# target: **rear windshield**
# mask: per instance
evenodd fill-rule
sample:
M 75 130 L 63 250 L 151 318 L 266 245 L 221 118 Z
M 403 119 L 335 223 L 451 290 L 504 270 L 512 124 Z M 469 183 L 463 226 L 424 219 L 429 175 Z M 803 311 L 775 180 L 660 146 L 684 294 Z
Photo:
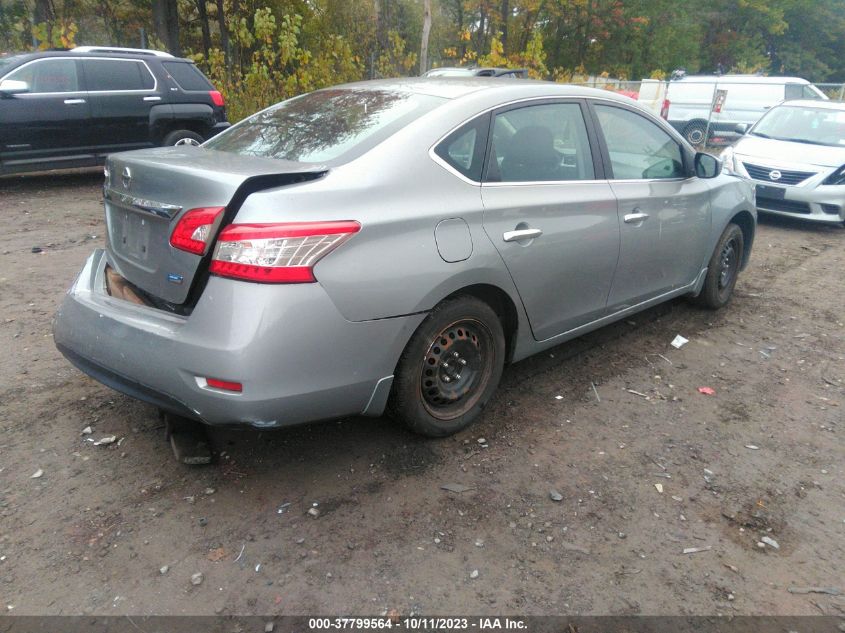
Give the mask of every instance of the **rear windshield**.
M 162 62 L 163 67 L 183 90 L 190 91 L 208 91 L 214 88 L 205 77 L 193 64 L 184 62 Z
M 367 151 L 412 121 L 445 102 L 444 98 L 393 90 L 355 89 L 335 89 L 314 92 L 282 102 L 247 119 L 204 144 L 206 148 L 239 154 L 267 157 L 302 162 L 326 162 L 341 159 L 348 160 Z

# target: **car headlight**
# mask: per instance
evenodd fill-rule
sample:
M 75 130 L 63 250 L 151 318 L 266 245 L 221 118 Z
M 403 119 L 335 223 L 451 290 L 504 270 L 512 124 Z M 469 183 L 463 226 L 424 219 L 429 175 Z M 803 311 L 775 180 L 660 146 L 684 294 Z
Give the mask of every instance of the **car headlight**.
M 720 158 L 723 164 L 723 169 L 732 174 L 738 174 L 736 163 L 736 160 L 734 150 L 732 146 L 728 146 L 721 152 Z
M 821 183 L 824 185 L 845 185 L 845 165 L 842 165 L 829 176 Z

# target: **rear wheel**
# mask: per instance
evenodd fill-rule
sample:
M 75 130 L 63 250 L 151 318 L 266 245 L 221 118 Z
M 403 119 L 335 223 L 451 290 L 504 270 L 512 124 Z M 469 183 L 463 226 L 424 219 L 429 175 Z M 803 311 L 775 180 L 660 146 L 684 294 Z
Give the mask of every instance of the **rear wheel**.
M 710 260 L 704 286 L 701 292 L 695 300 L 698 304 L 711 309 L 718 309 L 726 305 L 730 300 L 738 278 L 739 271 L 744 255 L 744 237 L 742 231 L 738 225 L 731 223 L 726 228 L 722 235 Z
M 504 364 L 505 340 L 501 323 L 495 312 L 485 303 L 475 297 L 462 296 L 442 302 L 432 311 L 411 338 L 399 362 L 389 404 L 389 412 L 413 431 L 431 437 L 443 437 L 460 431 L 475 420 L 490 400 L 500 380 Z
M 204 141 L 203 137 L 195 132 L 182 129 L 184 130 L 175 130 L 167 134 L 164 139 L 162 144 L 165 146 L 174 146 L 187 145 L 198 146 Z

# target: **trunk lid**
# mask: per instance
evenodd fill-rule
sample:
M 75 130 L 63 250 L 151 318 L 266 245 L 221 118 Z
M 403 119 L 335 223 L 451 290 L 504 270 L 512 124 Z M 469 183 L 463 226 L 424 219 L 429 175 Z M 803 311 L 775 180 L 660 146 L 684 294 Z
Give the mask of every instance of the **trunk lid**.
M 108 260 L 120 275 L 142 290 L 166 302 L 179 305 L 185 303 L 196 275 L 207 267 L 208 251 L 204 257 L 173 248 L 168 241 L 181 216 L 191 209 L 205 207 L 226 207 L 222 225 L 229 223 L 246 193 L 322 175 L 328 170 L 321 166 L 267 158 L 239 155 L 189 146 L 180 146 L 114 154 L 107 159 L 107 175 L 104 191 Z M 213 241 L 207 251 L 213 248 Z

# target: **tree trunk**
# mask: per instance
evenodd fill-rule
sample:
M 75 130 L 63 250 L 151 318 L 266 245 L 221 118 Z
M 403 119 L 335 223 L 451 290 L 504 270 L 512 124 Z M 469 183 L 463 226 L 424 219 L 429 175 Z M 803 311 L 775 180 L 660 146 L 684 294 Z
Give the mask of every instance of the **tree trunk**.
M 33 17 L 34 25 L 45 23 L 47 28 L 47 41 L 43 43 L 36 41 L 35 35 L 32 37 L 34 45 L 40 45 L 45 44 L 49 47 L 51 44 L 53 24 L 55 20 L 55 10 L 51 0 L 35 0 Z
M 424 74 L 428 69 L 428 51 L 432 17 L 431 14 L 431 0 L 423 0 L 423 22 L 421 42 L 420 63 L 419 69 L 420 75 Z
M 176 0 L 153 0 L 153 14 L 154 30 L 158 39 L 162 41 L 169 52 L 174 55 L 181 56 L 181 48 L 179 40 L 179 30 L 178 9 Z
M 202 32 L 202 43 L 205 56 L 207 60 L 211 46 L 211 41 L 210 28 L 206 4 L 206 0 L 197 0 L 197 6 Z
M 508 27 L 510 12 L 510 7 L 509 0 L 502 0 L 501 7 L 501 41 L 504 55 L 507 55 Z
M 226 25 L 224 11 L 224 4 L 223 0 L 216 0 L 217 12 L 217 17 L 220 34 L 220 44 L 223 51 L 225 64 L 228 72 L 231 73 L 231 56 L 229 46 L 229 37 Z

